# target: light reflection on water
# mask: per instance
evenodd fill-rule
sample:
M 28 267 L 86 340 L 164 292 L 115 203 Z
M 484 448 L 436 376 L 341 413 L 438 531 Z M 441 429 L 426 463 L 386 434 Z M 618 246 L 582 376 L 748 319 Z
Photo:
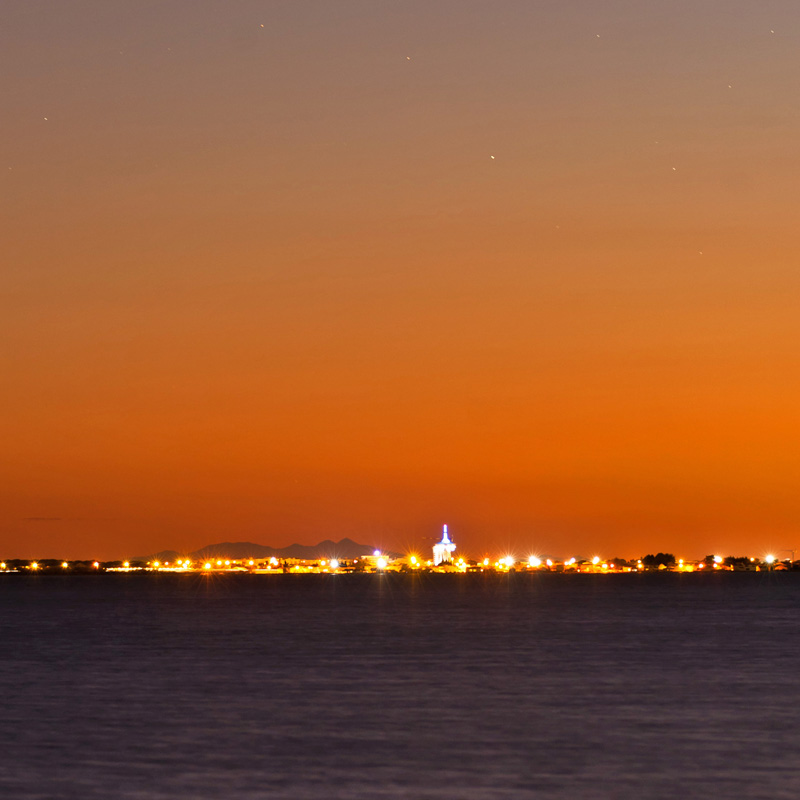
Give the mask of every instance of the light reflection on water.
M 799 574 L 725 574 L 710 575 L 312 576 L 123 575 L 52 577 L 5 576 L 0 583 L 0 795 L 12 798 L 467 798 L 800 798 L 798 652 Z

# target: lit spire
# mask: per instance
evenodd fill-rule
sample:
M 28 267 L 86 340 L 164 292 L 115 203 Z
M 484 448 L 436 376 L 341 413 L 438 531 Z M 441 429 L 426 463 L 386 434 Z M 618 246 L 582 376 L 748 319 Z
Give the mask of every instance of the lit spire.
M 448 533 L 448 527 L 445 523 L 443 530 L 442 540 L 433 546 L 434 565 L 438 565 L 444 562 L 452 562 L 452 554 L 456 547 L 455 543 L 450 540 Z

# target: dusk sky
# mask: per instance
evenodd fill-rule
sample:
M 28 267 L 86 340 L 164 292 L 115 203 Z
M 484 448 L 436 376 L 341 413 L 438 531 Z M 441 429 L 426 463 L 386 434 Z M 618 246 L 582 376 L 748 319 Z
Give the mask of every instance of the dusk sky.
M 691 559 L 710 553 L 758 555 L 800 545 L 800 11 L 796 0 L 370 0 L 164 0 L 5 0 L 0 7 L 0 242 L 0 557 L 124 558 L 168 548 L 190 551 L 212 542 L 247 540 L 277 546 L 346 537 L 389 549 L 428 548 L 446 521 L 461 554 L 510 553 L 631 557 L 662 549 Z

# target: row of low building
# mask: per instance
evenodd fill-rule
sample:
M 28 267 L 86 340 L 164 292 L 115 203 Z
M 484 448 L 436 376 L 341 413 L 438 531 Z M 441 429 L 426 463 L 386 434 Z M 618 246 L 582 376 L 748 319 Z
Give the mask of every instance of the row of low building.
M 502 573 L 543 572 L 605 574 L 661 571 L 694 573 L 722 571 L 775 571 L 800 570 L 800 562 L 748 559 L 747 563 L 725 563 L 727 559 L 711 562 L 678 560 L 674 563 L 651 565 L 642 560 L 628 561 L 603 561 L 598 558 L 588 559 L 573 558 L 565 560 L 543 559 L 533 556 L 521 561 L 511 556 L 478 560 L 459 557 L 436 564 L 433 559 L 424 560 L 414 554 L 398 557 L 381 553 L 356 559 L 220 559 L 202 560 L 180 559 L 176 561 L 118 562 L 56 561 L 52 560 L 0 562 L 0 573 L 18 573 L 61 574 L 115 572 L 122 573 L 146 572 L 181 573 L 248 573 L 264 575 L 308 574 L 391 573 Z

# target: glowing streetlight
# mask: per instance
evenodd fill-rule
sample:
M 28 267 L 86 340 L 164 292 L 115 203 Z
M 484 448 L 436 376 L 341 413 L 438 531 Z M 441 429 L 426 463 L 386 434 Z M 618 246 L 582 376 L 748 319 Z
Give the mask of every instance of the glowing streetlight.
M 69 565 L 68 566 L 68 562 L 65 561 L 61 563 L 62 568 L 67 569 Z
M 335 559 L 335 558 L 330 560 L 330 568 L 334 570 L 338 569 L 339 567 L 339 563 L 338 559 Z
M 596 556 L 592 558 L 592 564 L 596 566 L 599 562 L 600 564 L 600 558 L 597 556 Z
M 210 570 L 212 569 L 212 565 L 210 562 L 206 562 L 204 565 L 204 569 L 206 570 Z
M 772 565 L 775 561 L 776 560 L 774 554 L 770 554 L 765 557 L 765 559 L 766 563 Z
M 35 561 L 31 563 L 30 568 L 34 570 L 38 570 L 39 566 L 38 562 L 35 562 Z
M 542 565 L 541 559 L 535 556 L 529 556 L 529 566 L 533 568 L 537 568 Z
M 380 556 L 377 560 L 376 564 L 378 569 L 383 570 L 386 568 L 388 563 L 386 558 Z

